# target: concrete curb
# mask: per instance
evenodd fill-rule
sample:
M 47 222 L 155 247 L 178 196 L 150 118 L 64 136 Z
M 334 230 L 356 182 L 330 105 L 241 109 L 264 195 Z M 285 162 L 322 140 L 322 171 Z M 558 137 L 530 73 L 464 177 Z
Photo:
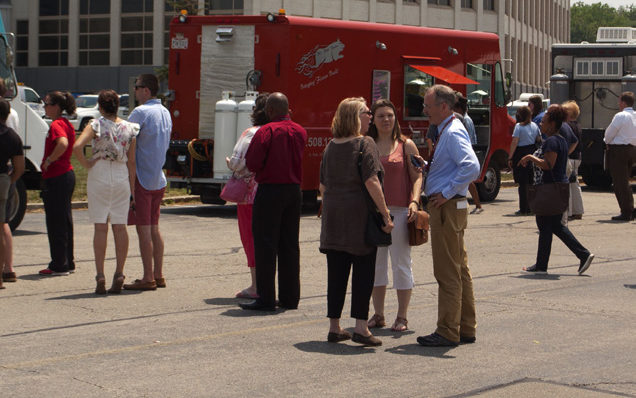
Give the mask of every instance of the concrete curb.
M 181 203 L 195 201 L 199 201 L 200 197 L 197 195 L 183 195 L 185 196 L 164 197 L 162 201 L 162 205 L 165 205 L 177 203 Z M 72 203 L 72 209 L 87 209 L 88 205 L 87 201 L 76 201 Z M 44 208 L 43 203 L 27 203 L 27 211 L 40 210 Z

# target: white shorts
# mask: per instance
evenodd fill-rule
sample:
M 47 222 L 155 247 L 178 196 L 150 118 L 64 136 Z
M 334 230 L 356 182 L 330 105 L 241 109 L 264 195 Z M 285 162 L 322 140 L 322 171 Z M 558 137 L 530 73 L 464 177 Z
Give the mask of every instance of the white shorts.
M 111 224 L 127 224 L 128 214 L 130 203 L 130 186 L 127 167 L 126 163 L 106 160 L 100 160 L 88 171 L 87 188 L 89 219 L 93 223 L 107 223 L 109 220 Z
M 411 248 L 408 242 L 408 208 L 402 207 L 389 207 L 390 212 L 394 217 L 394 227 L 391 233 L 392 239 L 392 245 L 385 247 L 378 247 L 376 259 L 375 276 L 374 286 L 388 286 L 388 262 L 390 254 L 393 277 L 393 287 L 399 290 L 412 289 L 414 286 L 414 280 L 412 271 Z

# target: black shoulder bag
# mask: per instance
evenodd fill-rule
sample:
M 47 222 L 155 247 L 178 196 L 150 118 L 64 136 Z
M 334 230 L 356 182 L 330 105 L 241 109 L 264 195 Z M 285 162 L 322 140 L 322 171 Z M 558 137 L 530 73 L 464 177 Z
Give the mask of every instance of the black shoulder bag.
M 358 160 L 357 165 L 362 185 L 362 188 L 365 193 L 366 200 L 368 209 L 367 220 L 365 231 L 365 241 L 367 245 L 377 247 L 390 246 L 392 243 L 391 233 L 386 233 L 381 229 L 384 225 L 383 217 L 377 209 L 365 185 L 362 175 L 362 169 L 363 148 L 364 138 L 362 138 L 358 155 Z M 380 174 L 377 175 L 382 185 L 382 178 Z M 392 214 L 390 219 L 393 219 Z

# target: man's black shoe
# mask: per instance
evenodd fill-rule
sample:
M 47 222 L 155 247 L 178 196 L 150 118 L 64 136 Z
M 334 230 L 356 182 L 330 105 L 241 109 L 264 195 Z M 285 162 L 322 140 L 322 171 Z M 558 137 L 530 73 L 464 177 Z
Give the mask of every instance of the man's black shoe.
M 611 219 L 611 220 L 616 221 L 632 221 L 633 219 L 633 217 L 628 215 L 626 215 L 620 214 L 622 215 L 614 216 Z
M 471 344 L 476 342 L 476 337 L 474 336 L 461 336 L 460 334 L 460 344 Z
M 252 302 L 244 303 L 240 303 L 239 305 L 242 309 L 246 310 L 267 311 L 275 311 L 275 306 L 271 305 L 268 305 L 259 300 L 253 300 Z
M 451 341 L 440 335 L 436 333 L 425 336 L 421 336 L 417 338 L 417 341 L 420 345 L 430 347 L 441 347 L 445 346 L 450 347 L 457 347 L 459 343 Z

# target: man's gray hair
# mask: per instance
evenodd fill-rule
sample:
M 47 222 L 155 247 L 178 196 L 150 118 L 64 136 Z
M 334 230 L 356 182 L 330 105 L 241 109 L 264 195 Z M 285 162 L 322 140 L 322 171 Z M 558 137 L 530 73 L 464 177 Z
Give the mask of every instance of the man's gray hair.
M 437 84 L 432 86 L 428 89 L 428 93 L 434 93 L 436 103 L 444 103 L 448 104 L 449 108 L 452 110 L 457 100 L 456 98 L 455 91 L 448 86 L 439 84 Z

